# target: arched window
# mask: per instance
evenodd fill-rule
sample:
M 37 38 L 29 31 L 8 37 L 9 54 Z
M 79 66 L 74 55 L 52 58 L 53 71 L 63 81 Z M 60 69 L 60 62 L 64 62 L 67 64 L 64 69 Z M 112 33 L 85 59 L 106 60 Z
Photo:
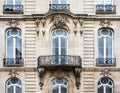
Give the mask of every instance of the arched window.
M 106 61 L 102 61 L 104 65 L 104 62 L 106 62 L 106 64 L 112 64 L 113 52 L 113 31 L 110 29 L 100 29 L 98 32 L 98 59 L 99 57 L 101 61 L 101 59 Z
M 55 61 L 56 59 L 55 63 L 58 64 L 62 64 L 60 63 L 65 64 L 65 58 L 60 59 L 56 57 L 59 56 L 67 55 L 67 31 L 66 31 L 63 29 L 57 29 L 53 31 L 52 34 L 52 55 L 56 56 Z
M 22 93 L 22 83 L 20 79 L 16 78 L 10 78 L 6 83 L 6 93 Z
M 52 93 L 68 93 L 68 81 L 66 79 L 62 78 L 57 78 L 53 80 L 52 81 Z
M 113 82 L 110 78 L 106 77 L 104 77 L 100 79 L 98 83 L 98 93 L 113 93 Z
M 15 59 L 19 60 L 22 59 L 22 40 L 21 33 L 20 29 L 14 28 L 10 28 L 12 29 L 8 29 L 6 32 L 6 58 L 13 60 L 17 60 Z

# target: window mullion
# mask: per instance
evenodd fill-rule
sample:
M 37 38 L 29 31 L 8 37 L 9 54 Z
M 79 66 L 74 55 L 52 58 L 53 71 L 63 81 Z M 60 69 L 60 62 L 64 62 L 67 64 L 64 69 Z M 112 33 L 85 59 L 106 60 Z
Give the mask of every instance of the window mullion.
M 15 36 L 13 39 L 13 58 L 16 58 L 15 52 L 16 54 L 15 46 L 16 48 Z
M 106 58 L 106 37 L 104 37 L 104 58 Z

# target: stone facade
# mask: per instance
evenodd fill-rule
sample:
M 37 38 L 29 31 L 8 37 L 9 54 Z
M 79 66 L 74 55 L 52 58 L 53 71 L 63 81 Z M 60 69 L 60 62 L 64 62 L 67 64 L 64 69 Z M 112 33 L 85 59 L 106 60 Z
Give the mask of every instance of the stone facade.
M 98 0 L 68 0 L 68 4 L 67 8 L 63 9 L 58 4 L 59 8 L 57 11 L 49 6 L 52 5 L 50 0 L 22 0 L 21 5 L 24 7 L 19 9 L 23 11 L 14 10 L 16 11 L 8 11 L 4 6 L 6 1 L 1 0 L 0 5 L 0 38 L 1 36 L 0 43 L 0 89 L 2 93 L 13 93 L 11 92 L 6 92 L 6 86 L 7 81 L 11 78 L 15 78 L 15 77 L 20 79 L 22 83 L 22 93 L 52 93 L 52 87 L 51 83 L 53 79 L 60 78 L 65 78 L 68 82 L 67 93 L 98 93 L 98 83 L 100 79 L 104 77 L 109 78 L 113 81 L 113 92 L 108 92 L 110 93 L 120 93 L 119 87 L 120 85 L 120 57 L 119 59 L 120 53 L 120 48 L 119 50 L 120 44 L 119 42 L 120 38 L 120 25 L 119 27 L 120 21 L 120 0 L 112 0 L 112 4 L 116 6 L 116 7 L 109 11 L 97 11 L 96 5 L 98 5 Z M 22 48 L 21 53 L 22 51 L 23 64 L 13 64 L 13 65 L 5 63 L 7 58 L 6 32 L 10 28 L 19 28 L 21 31 L 22 41 L 22 45 L 21 43 Z M 96 60 L 98 57 L 98 31 L 101 29 L 112 29 L 113 33 L 112 58 L 115 58 L 115 64 L 105 64 L 99 65 Z M 52 32 L 56 29 L 63 29 L 67 31 L 67 58 L 66 55 L 57 57 L 61 59 L 65 56 L 69 64 L 68 65 L 64 64 L 55 65 L 51 63 L 52 61 L 52 37 Z M 41 65 L 40 61 L 47 64 Z M 77 66 L 77 62 L 80 62 Z M 107 93 L 107 92 L 100 92 L 103 93 Z M 18 92 L 13 92 L 16 93 Z

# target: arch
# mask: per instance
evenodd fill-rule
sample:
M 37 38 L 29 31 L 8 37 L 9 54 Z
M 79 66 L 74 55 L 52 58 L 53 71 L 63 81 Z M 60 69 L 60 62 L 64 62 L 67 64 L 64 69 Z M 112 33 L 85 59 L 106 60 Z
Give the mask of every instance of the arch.
M 22 83 L 20 79 L 16 77 L 12 77 L 14 78 L 9 78 L 6 82 L 6 93 L 17 93 L 15 92 L 19 93 L 22 93 Z
M 68 34 L 66 30 L 62 29 L 54 29 L 56 30 L 52 31 L 51 35 L 52 43 L 52 55 L 53 55 L 56 57 L 54 58 L 55 60 L 54 64 L 66 64 L 66 57 L 65 59 L 66 56 L 64 55 L 67 55 L 68 47 L 68 39 L 67 41 Z M 62 58 L 59 58 L 59 56 L 62 56 Z
M 100 80 L 98 82 L 97 89 L 98 93 L 113 93 L 113 89 L 114 83 L 112 79 L 108 77 L 104 77 L 100 78 Z
M 7 60 L 9 58 L 11 61 L 11 63 L 6 63 L 8 64 L 12 64 L 16 62 L 18 63 L 22 62 L 19 60 L 22 59 L 22 33 L 21 29 L 17 28 L 7 28 L 5 33 L 6 37 L 5 35 L 6 39 L 6 56 Z
M 113 55 L 113 38 L 114 36 L 113 29 L 109 28 L 100 28 L 98 31 L 97 35 L 98 37 L 98 59 L 99 57 L 98 62 L 101 62 L 99 63 L 97 64 L 112 64 L 113 62 L 112 58 L 114 58 Z
M 68 80 L 67 80 L 64 78 L 55 78 L 51 81 L 52 85 L 52 93 L 68 93 Z

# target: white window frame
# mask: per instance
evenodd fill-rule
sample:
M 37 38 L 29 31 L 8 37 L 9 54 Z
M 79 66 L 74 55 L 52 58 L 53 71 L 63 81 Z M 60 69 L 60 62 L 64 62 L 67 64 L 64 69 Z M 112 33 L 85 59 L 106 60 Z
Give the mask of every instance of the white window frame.
M 52 92 L 50 93 L 53 93 L 53 89 L 58 87 L 58 93 L 62 93 L 61 90 L 61 88 L 62 86 L 67 89 L 67 93 L 68 93 L 68 81 L 66 79 L 62 78 L 60 78 L 64 81 L 61 83 L 57 83 L 57 80 L 58 78 L 54 79 L 52 81 Z M 67 84 L 66 85 L 63 83 L 67 82 Z M 54 85 L 53 83 L 54 81 Z
M 7 80 L 6 85 L 6 93 L 8 93 L 8 89 L 9 87 L 13 87 L 13 93 L 17 93 L 16 88 L 17 87 L 21 88 L 21 93 L 22 93 L 22 83 L 20 79 L 16 78 L 11 78 Z M 11 82 L 11 79 L 17 79 L 18 81 L 18 83 L 14 84 Z M 19 84 L 20 81 L 21 84 Z M 10 83 L 9 85 L 7 84 Z
M 57 0 L 58 2 L 58 4 L 68 4 L 68 0 L 66 0 L 66 3 L 61 3 L 61 0 Z M 51 4 L 54 4 L 53 0 L 51 0 Z
M 8 53 L 8 48 L 7 41 L 9 38 L 13 38 L 13 48 L 12 46 L 13 52 L 13 58 L 16 58 L 16 54 L 14 53 L 16 53 L 16 49 L 15 49 L 17 44 L 16 44 L 15 40 L 16 42 L 16 38 L 17 36 L 20 40 L 21 38 L 21 43 L 20 41 L 21 45 L 21 48 L 20 46 L 21 50 L 21 57 L 22 59 L 22 37 L 18 35 L 13 35 L 12 34 L 9 36 L 7 36 L 7 33 L 9 33 L 13 30 L 11 28 L 7 30 L 6 33 L 6 57 L 9 58 L 8 55 L 7 51 Z M 19 29 L 15 28 L 18 32 L 18 34 L 20 33 L 22 35 L 21 31 Z
M 62 35 L 51 36 L 52 40 L 52 56 L 54 54 L 53 51 L 53 39 L 58 38 L 58 43 L 59 41 L 58 48 L 58 55 L 61 55 L 61 40 L 62 36 L 65 40 L 66 39 L 67 44 L 66 42 L 66 56 L 68 53 L 67 54 L 68 50 L 68 41 L 67 37 L 68 39 L 68 34 L 66 30 L 62 29 L 54 29 L 56 30 L 52 31 L 52 34 L 57 31 L 63 30 L 62 31 L 64 32 L 65 31 L 67 35 L 66 36 Z
M 103 5 L 109 5 L 109 3 L 108 2 L 112 3 L 110 5 L 113 5 L 113 0 L 98 0 L 98 4 Z
M 103 58 L 106 58 L 106 38 L 108 37 L 112 39 L 112 47 L 111 45 L 112 49 L 112 52 L 111 50 L 112 54 L 112 55 L 111 55 L 113 59 L 113 54 L 114 54 L 113 51 L 114 53 L 113 48 L 113 31 L 110 29 L 105 29 L 110 33 L 111 32 L 112 33 L 112 37 L 108 36 L 109 35 L 104 35 L 98 36 L 98 39 L 103 37 L 104 38 L 103 43 L 104 41 L 104 47 L 103 45 L 104 52 L 103 50 L 104 54 L 103 52 L 104 56 Z M 102 30 L 104 30 L 104 28 L 100 30 L 99 29 L 98 33 L 102 33 Z M 98 58 L 101 58 L 99 56 L 99 52 L 98 54 Z M 99 51 L 99 45 L 98 47 L 98 53 Z M 99 44 L 99 41 L 98 42 Z
M 113 93 L 114 89 L 113 88 L 113 82 L 110 78 L 106 77 L 104 77 L 99 80 L 97 88 L 101 88 L 99 87 L 103 86 L 103 92 L 101 93 L 106 93 L 106 87 L 108 87 L 112 89 L 112 93 Z M 108 79 L 108 83 L 102 83 L 102 79 L 104 79 L 104 78 Z M 110 81 L 112 85 L 109 84 Z
M 16 0 L 10 0 L 14 3 L 11 5 L 16 5 Z M 8 0 L 6 0 L 6 5 L 9 5 Z M 19 5 L 21 5 L 22 2 L 23 1 L 21 0 L 20 0 L 21 2 Z

